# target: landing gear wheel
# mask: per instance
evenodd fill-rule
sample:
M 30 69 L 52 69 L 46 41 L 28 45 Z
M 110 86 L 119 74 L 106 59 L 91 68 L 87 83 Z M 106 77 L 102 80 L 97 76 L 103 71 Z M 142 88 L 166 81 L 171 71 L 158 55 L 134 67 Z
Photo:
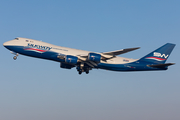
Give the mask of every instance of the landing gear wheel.
M 17 56 L 14 56 L 13 59 L 16 60 L 17 58 Z
M 85 71 L 87 75 L 89 72 L 89 68 L 86 68 Z
M 82 74 L 82 71 L 79 71 L 79 74 Z
M 86 74 L 90 73 L 88 72 L 90 71 L 86 71 Z

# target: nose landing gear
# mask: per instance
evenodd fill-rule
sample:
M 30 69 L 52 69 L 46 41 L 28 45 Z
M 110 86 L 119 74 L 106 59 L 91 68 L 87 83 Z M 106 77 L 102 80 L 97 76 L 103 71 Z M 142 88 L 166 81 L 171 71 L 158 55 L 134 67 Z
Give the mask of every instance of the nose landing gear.
M 16 53 L 15 53 L 11 51 L 11 53 L 15 55 L 13 58 L 15 60 L 16 60 L 18 55 L 20 54 Z
M 14 56 L 13 59 L 16 60 L 17 58 L 17 56 Z

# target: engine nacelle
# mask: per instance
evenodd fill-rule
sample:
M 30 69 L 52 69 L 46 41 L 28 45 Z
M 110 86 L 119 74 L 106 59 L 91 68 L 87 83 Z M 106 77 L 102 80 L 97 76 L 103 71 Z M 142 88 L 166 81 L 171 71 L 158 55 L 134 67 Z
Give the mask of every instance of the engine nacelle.
M 67 64 L 65 63 L 61 63 L 60 66 L 61 68 L 70 69 L 74 67 L 74 65 Z
M 69 55 L 68 54 L 65 58 L 65 61 L 66 63 L 74 65 L 77 64 L 78 60 L 78 57 L 73 56 Z
M 98 63 L 100 63 L 101 57 L 101 55 L 99 54 L 93 53 L 89 53 L 88 58 L 88 60 Z

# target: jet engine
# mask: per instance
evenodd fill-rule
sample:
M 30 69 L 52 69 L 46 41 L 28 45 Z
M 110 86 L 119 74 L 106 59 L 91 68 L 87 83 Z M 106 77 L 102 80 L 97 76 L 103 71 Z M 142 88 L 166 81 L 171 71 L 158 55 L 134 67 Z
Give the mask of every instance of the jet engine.
M 101 55 L 96 53 L 89 53 L 88 58 L 89 61 L 94 61 L 92 62 L 100 63 L 101 57 Z
M 67 64 L 65 63 L 61 63 L 60 66 L 61 68 L 70 69 L 74 67 L 74 65 Z
M 66 56 L 65 57 L 65 63 L 73 65 L 77 64 L 78 60 L 78 57 L 73 56 L 69 55 L 68 55 Z

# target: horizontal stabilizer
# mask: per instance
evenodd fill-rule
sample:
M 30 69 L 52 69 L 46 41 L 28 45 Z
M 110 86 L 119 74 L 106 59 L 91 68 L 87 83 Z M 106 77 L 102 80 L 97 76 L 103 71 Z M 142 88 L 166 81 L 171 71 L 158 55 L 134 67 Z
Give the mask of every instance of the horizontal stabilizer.
M 171 65 L 174 65 L 176 63 L 167 63 L 163 64 L 159 64 L 151 65 L 146 65 L 149 67 L 162 68 L 164 68 Z
M 141 47 L 138 47 L 134 48 L 129 48 L 115 51 L 108 52 L 104 52 L 101 54 L 114 56 L 126 53 L 140 48 Z

